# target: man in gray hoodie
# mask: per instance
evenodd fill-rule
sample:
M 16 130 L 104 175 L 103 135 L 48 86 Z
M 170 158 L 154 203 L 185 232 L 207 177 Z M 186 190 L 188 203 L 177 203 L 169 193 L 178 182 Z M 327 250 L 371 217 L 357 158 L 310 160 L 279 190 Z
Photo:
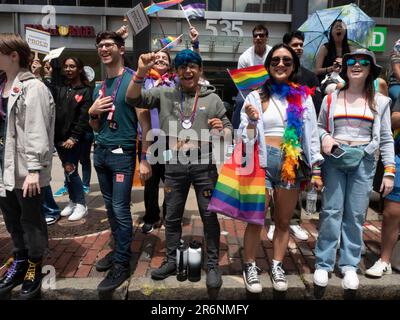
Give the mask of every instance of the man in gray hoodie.
M 135 107 L 148 108 L 158 108 L 161 133 L 162 138 L 152 145 L 147 154 L 151 162 L 160 161 L 165 163 L 165 185 L 164 190 L 167 211 L 165 220 L 167 252 L 167 257 L 159 268 L 152 272 L 152 279 L 161 280 L 176 273 L 176 250 L 179 244 L 182 232 L 181 224 L 186 200 L 191 184 L 195 189 L 200 213 L 203 223 L 208 256 L 207 267 L 207 287 L 216 289 L 222 285 L 221 273 L 218 266 L 220 228 L 216 213 L 207 210 L 208 204 L 218 176 L 217 168 L 214 162 L 211 140 L 216 141 L 211 137 L 226 138 L 231 138 L 232 132 L 232 126 L 225 114 L 226 112 L 222 100 L 214 93 L 215 88 L 208 86 L 201 86 L 198 81 L 202 73 L 202 61 L 200 55 L 190 50 L 183 50 L 177 54 L 174 62 L 180 82 L 176 88 L 160 87 L 141 92 L 141 86 L 148 71 L 155 63 L 155 53 L 140 55 L 137 72 L 128 88 L 126 99 L 127 103 Z M 158 158 L 152 151 L 158 151 Z

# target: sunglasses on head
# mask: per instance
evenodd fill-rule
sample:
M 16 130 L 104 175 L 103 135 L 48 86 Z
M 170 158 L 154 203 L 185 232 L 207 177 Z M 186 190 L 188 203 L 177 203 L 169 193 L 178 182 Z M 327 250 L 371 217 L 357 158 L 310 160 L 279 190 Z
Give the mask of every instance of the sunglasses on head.
M 282 57 L 284 58 L 277 57 L 273 57 L 271 60 L 270 65 L 274 67 L 278 66 L 280 63 L 282 61 L 285 67 L 289 67 L 293 65 L 293 59 L 289 57 Z
M 371 63 L 371 61 L 370 60 L 365 58 L 359 59 L 349 58 L 348 60 L 347 58 L 346 65 L 349 66 L 353 66 L 358 62 L 361 66 L 366 67 L 370 65 Z

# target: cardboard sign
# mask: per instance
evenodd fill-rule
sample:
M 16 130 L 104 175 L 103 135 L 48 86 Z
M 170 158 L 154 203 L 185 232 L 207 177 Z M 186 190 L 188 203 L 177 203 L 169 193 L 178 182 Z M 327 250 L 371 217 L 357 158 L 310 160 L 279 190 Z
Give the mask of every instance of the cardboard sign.
M 147 15 L 144 10 L 143 4 L 141 3 L 140 3 L 132 9 L 128 11 L 126 15 L 129 21 L 132 26 L 134 35 L 138 34 L 147 27 L 150 23 L 149 19 Z
M 50 39 L 51 37 L 49 32 L 47 32 L 27 27 L 25 30 L 25 38 L 28 44 L 32 51 L 35 51 L 40 53 L 47 54 L 50 52 Z
M 60 47 L 62 48 L 55 49 L 50 51 L 49 54 L 44 57 L 43 62 L 48 61 L 52 61 L 50 60 L 55 59 L 59 57 L 65 48 L 66 47 Z
M 387 31 L 387 27 L 382 27 L 378 26 L 380 27 L 375 27 L 372 34 L 372 38 L 370 42 L 369 50 L 377 52 L 384 52 L 386 47 Z

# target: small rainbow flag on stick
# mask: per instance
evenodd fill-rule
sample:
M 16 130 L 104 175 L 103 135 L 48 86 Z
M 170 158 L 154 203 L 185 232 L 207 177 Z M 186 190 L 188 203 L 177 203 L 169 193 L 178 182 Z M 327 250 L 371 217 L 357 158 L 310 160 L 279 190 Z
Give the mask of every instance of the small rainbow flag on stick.
M 171 6 L 179 4 L 183 2 L 183 0 L 168 0 L 170 1 L 165 1 L 157 3 L 154 3 L 144 9 L 147 15 L 150 15 L 158 12 Z
M 159 51 L 156 53 L 169 49 L 171 49 L 179 45 L 182 41 L 183 34 L 181 34 L 181 35 L 175 38 L 175 37 L 170 36 L 166 38 L 160 40 L 163 46 L 163 48 Z M 163 44 L 166 43 L 166 45 Z
M 269 77 L 268 73 L 263 65 L 259 65 L 240 69 L 228 70 L 228 72 L 237 87 L 239 91 L 245 91 L 253 89 L 262 86 Z
M 164 47 L 168 45 L 177 39 L 177 37 L 168 36 L 168 37 L 161 39 L 160 40 L 160 41 L 162 45 L 162 47 Z

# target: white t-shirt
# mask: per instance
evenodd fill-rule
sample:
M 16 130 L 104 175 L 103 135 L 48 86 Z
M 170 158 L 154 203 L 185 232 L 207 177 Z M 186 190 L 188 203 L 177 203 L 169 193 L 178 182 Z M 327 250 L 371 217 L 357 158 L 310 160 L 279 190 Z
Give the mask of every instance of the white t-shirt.
M 243 52 L 239 58 L 238 64 L 238 68 L 244 68 L 259 65 L 264 65 L 265 60 L 268 54 L 272 47 L 268 45 L 266 45 L 266 50 L 263 56 L 259 56 L 255 53 L 254 46 L 253 46 L 249 48 L 244 52 Z

